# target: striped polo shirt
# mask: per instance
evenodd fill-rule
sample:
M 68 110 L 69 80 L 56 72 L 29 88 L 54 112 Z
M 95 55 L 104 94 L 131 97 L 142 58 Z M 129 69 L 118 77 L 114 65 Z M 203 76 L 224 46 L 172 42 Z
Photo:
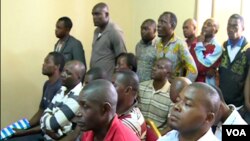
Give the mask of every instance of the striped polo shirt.
M 138 102 L 135 102 L 132 107 L 122 114 L 118 115 L 118 117 L 122 122 L 124 124 L 128 127 L 133 130 L 136 135 L 142 140 L 145 140 L 147 127 L 146 128 L 146 123 L 144 118 L 140 110 L 137 106 Z
M 161 126 L 160 130 L 164 129 L 166 126 L 166 124 L 165 124 L 167 120 L 170 108 L 173 104 L 170 99 L 169 93 L 170 89 L 170 83 L 167 81 L 164 86 L 160 89 L 156 91 L 153 86 L 153 80 L 148 80 L 150 81 L 147 81 L 140 83 L 140 91 L 139 96 L 140 94 L 139 108 L 140 108 L 145 119 L 149 118 L 149 119 L 153 120 L 157 127 Z M 164 128 L 162 128 L 162 124 L 164 124 Z

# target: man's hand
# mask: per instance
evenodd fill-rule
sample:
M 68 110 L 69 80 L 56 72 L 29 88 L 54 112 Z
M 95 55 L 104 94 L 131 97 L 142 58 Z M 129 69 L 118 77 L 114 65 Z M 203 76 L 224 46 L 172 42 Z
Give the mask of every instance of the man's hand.
M 17 137 L 26 135 L 27 134 L 27 130 L 22 129 L 18 129 L 14 128 L 13 130 L 16 132 L 14 133 L 13 137 Z
M 210 69 L 206 72 L 207 77 L 211 78 L 215 76 L 216 76 L 216 69 L 212 68 Z
M 204 32 L 202 33 L 200 33 L 202 34 L 198 36 L 197 39 L 198 42 L 204 42 L 205 40 L 205 34 L 207 33 Z
M 52 138 L 56 140 L 60 139 L 62 137 L 55 132 L 50 130 L 45 130 L 45 133 L 48 135 Z

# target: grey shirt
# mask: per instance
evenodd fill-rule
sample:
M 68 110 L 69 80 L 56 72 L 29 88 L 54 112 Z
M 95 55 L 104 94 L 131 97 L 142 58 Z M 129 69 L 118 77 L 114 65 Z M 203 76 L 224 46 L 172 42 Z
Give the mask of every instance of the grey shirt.
M 157 57 L 155 44 L 156 42 L 156 38 L 150 42 L 146 44 L 142 40 L 137 43 L 135 52 L 136 52 L 137 61 L 138 66 L 137 67 L 137 73 L 140 80 L 140 82 L 146 81 L 151 79 L 152 68 Z
M 116 25 L 113 23 L 109 22 L 108 24 L 102 33 L 100 33 L 100 29 L 98 28 L 97 27 L 94 33 L 94 37 L 92 47 L 92 51 L 90 64 L 90 68 L 97 67 L 99 67 L 103 69 L 107 72 L 109 78 L 111 79 L 113 73 L 115 68 L 115 60 L 118 55 L 123 52 L 126 52 L 126 49 L 123 34 L 122 30 Z

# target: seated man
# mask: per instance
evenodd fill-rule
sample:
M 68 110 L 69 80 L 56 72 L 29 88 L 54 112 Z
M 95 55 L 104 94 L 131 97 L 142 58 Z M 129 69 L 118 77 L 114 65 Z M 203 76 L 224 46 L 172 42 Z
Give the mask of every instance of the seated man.
M 144 118 L 140 110 L 137 106 L 138 103 L 136 99 L 139 91 L 139 79 L 136 73 L 132 72 L 134 71 L 126 70 L 128 71 L 122 71 L 116 72 L 113 76 L 112 82 L 114 85 L 118 94 L 118 100 L 116 112 L 118 115 L 118 117 L 122 122 L 124 124 L 135 132 L 135 133 L 141 140 L 145 140 L 146 130 L 146 123 Z
M 116 114 L 118 96 L 113 84 L 106 80 L 94 80 L 84 87 L 80 94 L 78 101 L 80 105 L 80 110 L 77 115 L 78 121 L 77 123 L 80 128 L 84 132 L 81 138 L 82 141 L 139 141 L 139 139 L 132 130 L 125 126 L 118 118 Z
M 214 86 L 214 87 L 217 91 L 220 97 L 221 103 L 220 102 L 220 107 L 218 113 L 216 115 L 216 119 L 214 125 L 217 125 L 215 133 L 216 137 L 221 141 L 222 139 L 222 125 L 247 125 L 247 123 L 241 116 L 238 111 L 237 111 L 235 106 L 231 104 L 227 105 L 223 97 L 223 95 L 221 91 L 218 87 Z
M 170 87 L 169 79 L 171 75 L 172 71 L 172 63 L 169 59 L 165 58 L 159 58 L 154 65 L 152 72 L 152 76 L 151 76 L 153 80 L 151 80 L 140 83 L 140 93 L 139 108 L 141 109 L 143 116 L 147 119 L 151 119 L 156 125 L 159 130 L 162 130 L 167 127 L 167 120 L 169 112 L 169 110 L 172 104 L 172 102 L 170 99 L 169 93 Z
M 85 71 L 85 67 L 83 63 L 79 61 L 73 60 L 75 61 L 69 61 L 66 63 L 61 76 L 62 78 L 62 84 L 63 86 L 61 88 L 57 93 L 48 107 L 44 112 L 42 117 L 40 121 L 41 128 L 45 134 L 44 137 L 48 140 L 54 139 L 58 139 L 72 130 L 72 122 L 70 121 L 75 115 L 79 108 L 79 103 L 78 105 L 77 98 L 82 88 L 82 84 L 81 81 L 84 75 Z
M 194 82 L 182 90 L 179 97 L 177 98 L 177 102 L 171 110 L 170 115 L 168 119 L 168 123 L 171 128 L 174 129 L 162 137 L 157 140 L 160 141 L 196 141 L 200 140 L 209 141 L 219 141 L 212 132 L 211 127 L 215 121 L 216 113 L 218 112 L 220 104 L 220 99 L 218 94 L 215 89 L 207 84 L 199 82 Z
M 11 139 L 12 140 L 18 141 L 27 140 L 31 141 L 33 138 L 37 138 L 42 137 L 39 121 L 44 111 L 48 106 L 52 100 L 56 93 L 60 88 L 62 84 L 60 77 L 65 63 L 63 55 L 57 52 L 50 52 L 46 57 L 42 66 L 42 74 L 48 76 L 49 79 L 44 83 L 43 89 L 43 93 L 39 108 L 38 110 L 29 121 L 30 127 L 30 128 L 25 130 L 21 130 L 13 129 L 16 131 L 13 137 L 16 137 Z
M 177 77 L 171 82 L 170 91 L 170 98 L 173 103 L 174 103 L 178 102 L 176 100 L 182 90 L 187 86 L 192 83 L 188 78 L 184 77 Z
M 192 83 L 188 78 L 184 77 L 176 77 L 175 79 L 174 77 L 174 81 L 173 79 L 170 86 L 170 98 L 173 103 L 176 103 L 180 93 L 185 87 Z M 172 130 L 168 125 L 168 128 L 165 128 L 165 129 L 161 131 L 161 135 L 164 135 L 171 130 Z

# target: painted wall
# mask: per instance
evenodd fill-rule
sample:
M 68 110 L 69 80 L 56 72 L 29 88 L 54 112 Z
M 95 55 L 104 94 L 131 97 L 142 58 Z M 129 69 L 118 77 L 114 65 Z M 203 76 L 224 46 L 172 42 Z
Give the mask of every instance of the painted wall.
M 30 118 L 38 108 L 42 93 L 42 86 L 47 77 L 41 74 L 41 70 L 44 57 L 52 50 L 57 39 L 54 33 L 56 20 L 63 16 L 67 16 L 71 18 L 73 22 L 73 27 L 70 34 L 82 41 L 86 55 L 87 64 L 89 64 L 90 58 L 94 26 L 92 20 L 91 10 L 96 3 L 101 2 L 101 0 L 21 0 L 2 0 L 1 3 L 1 128 L 21 118 L 25 117 Z M 147 18 L 151 18 L 157 21 L 159 15 L 165 11 L 172 11 L 177 15 L 178 21 L 176 32 L 178 36 L 183 37 L 182 32 L 182 24 L 185 19 L 197 17 L 198 21 L 202 25 L 203 19 L 209 18 L 212 9 L 208 8 L 210 12 L 202 12 L 207 6 L 203 0 L 143 0 L 102 0 L 109 5 L 111 19 L 121 27 L 124 32 L 128 52 L 134 52 L 134 48 L 136 44 L 140 39 L 140 24 Z M 211 7 L 211 0 L 206 0 Z M 224 15 L 218 15 L 218 19 Z M 248 0 L 243 0 L 246 4 Z M 198 4 L 196 10 L 196 1 Z M 182 6 L 178 3 L 183 3 Z M 217 4 L 218 11 L 219 7 Z M 223 4 L 219 2 L 218 4 Z
M 57 39 L 54 34 L 55 24 L 58 18 L 62 16 L 69 16 L 73 22 L 73 27 L 70 33 L 81 41 L 82 41 L 86 55 L 87 62 L 89 65 L 94 26 L 93 25 L 91 11 L 93 7 L 96 3 L 101 2 L 100 0 L 52 0 L 54 1 L 48 0 L 1 0 L 1 15 L 2 19 L 1 28 L 1 94 L 1 128 L 21 118 L 25 117 L 30 118 L 38 108 L 41 97 L 43 84 L 47 77 L 41 74 L 41 70 L 43 61 L 48 52 L 52 51 L 55 43 Z M 187 0 L 184 5 L 189 5 L 187 8 L 178 5 L 183 0 L 157 0 L 157 4 L 154 0 L 104 0 L 109 6 L 111 19 L 118 24 L 124 31 L 127 48 L 129 52 L 134 52 L 134 47 L 140 38 L 140 24 L 147 18 L 152 18 L 156 20 L 162 12 L 167 10 L 175 12 L 178 18 L 178 26 L 176 30 L 177 34 L 182 36 L 182 31 L 181 26 L 186 17 L 193 17 L 195 4 L 193 0 Z M 186 12 L 182 12 L 184 8 Z

